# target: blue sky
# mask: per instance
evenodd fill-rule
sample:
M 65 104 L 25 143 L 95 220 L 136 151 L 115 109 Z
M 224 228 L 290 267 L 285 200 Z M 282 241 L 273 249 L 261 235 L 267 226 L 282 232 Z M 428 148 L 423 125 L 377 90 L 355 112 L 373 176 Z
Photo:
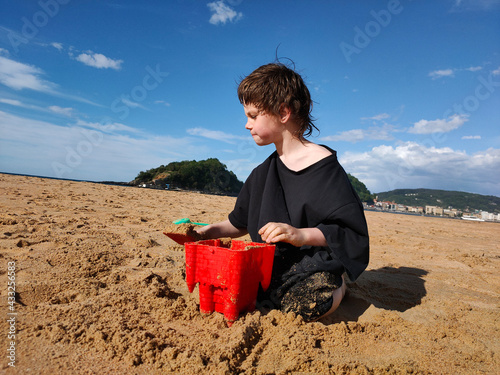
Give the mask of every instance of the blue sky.
M 456 190 L 500 196 L 500 0 L 276 1 L 225 0 L 221 1 L 125 1 L 63 0 L 20 1 L 0 0 L 0 171 L 74 179 L 128 181 L 144 170 L 174 161 L 218 158 L 242 180 L 273 151 L 273 146 L 257 147 L 245 127 L 245 117 L 236 95 L 237 81 L 254 69 L 279 57 L 291 59 L 308 85 L 315 103 L 313 112 L 319 132 L 309 139 L 335 149 L 344 168 L 364 182 L 373 193 L 399 188 L 430 188 Z

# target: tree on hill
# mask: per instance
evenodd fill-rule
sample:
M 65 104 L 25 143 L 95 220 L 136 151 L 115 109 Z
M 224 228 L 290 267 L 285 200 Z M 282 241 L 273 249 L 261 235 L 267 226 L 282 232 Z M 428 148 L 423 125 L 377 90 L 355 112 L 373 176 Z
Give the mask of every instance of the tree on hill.
M 228 171 L 225 165 L 215 158 L 199 161 L 188 161 L 174 162 L 144 171 L 139 173 L 132 183 L 134 185 L 155 183 L 170 184 L 183 189 L 198 190 L 211 193 L 236 194 L 240 191 L 243 184 L 232 171 Z
M 375 197 L 373 193 L 372 195 L 369 190 L 366 188 L 365 184 L 355 177 L 348 173 L 348 177 L 352 185 L 359 197 L 362 202 L 366 202 L 369 204 L 373 204 L 373 201 Z

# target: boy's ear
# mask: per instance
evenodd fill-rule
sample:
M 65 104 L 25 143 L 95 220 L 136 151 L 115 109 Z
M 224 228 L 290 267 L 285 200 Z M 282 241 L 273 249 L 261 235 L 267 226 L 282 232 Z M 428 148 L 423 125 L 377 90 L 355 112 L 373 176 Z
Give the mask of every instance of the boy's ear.
M 282 123 L 286 123 L 290 118 L 292 113 L 290 107 L 283 103 L 283 104 L 280 105 L 280 120 Z

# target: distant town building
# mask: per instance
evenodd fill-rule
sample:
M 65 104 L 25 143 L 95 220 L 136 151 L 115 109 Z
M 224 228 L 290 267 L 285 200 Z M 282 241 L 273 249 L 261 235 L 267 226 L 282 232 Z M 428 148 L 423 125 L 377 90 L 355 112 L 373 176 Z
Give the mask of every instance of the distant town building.
M 488 220 L 490 221 L 495 220 L 497 215 L 484 211 L 482 211 L 481 214 L 481 218 L 484 220 Z
M 407 212 L 407 207 L 405 205 L 397 204 L 395 208 L 396 211 L 401 212 Z
M 481 221 L 496 221 L 500 222 L 500 214 L 491 213 L 484 211 L 469 212 L 468 210 L 464 211 L 451 207 L 445 208 L 437 206 L 407 206 L 405 205 L 387 201 L 377 201 L 375 198 L 374 203 L 375 204 L 370 206 L 366 205 L 365 208 L 374 208 L 378 210 L 401 213 L 421 214 L 455 218 L 461 218 L 466 220 Z
M 460 213 L 461 212 L 456 209 L 444 209 L 443 212 L 444 216 L 455 217 L 459 216 Z
M 425 214 L 430 215 L 436 215 L 443 216 L 444 214 L 444 210 L 442 207 L 434 206 L 425 206 Z

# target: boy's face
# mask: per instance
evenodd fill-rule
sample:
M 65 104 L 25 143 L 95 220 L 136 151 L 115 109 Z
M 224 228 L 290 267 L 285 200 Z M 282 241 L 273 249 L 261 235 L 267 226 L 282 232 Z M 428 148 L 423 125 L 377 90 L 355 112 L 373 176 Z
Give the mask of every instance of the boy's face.
M 270 114 L 267 114 L 261 111 L 253 104 L 244 104 L 245 115 L 247 116 L 247 121 L 245 128 L 249 130 L 253 138 L 257 145 L 262 146 L 282 141 L 283 137 L 283 133 L 285 129 L 284 125 L 280 120 L 278 116 Z

